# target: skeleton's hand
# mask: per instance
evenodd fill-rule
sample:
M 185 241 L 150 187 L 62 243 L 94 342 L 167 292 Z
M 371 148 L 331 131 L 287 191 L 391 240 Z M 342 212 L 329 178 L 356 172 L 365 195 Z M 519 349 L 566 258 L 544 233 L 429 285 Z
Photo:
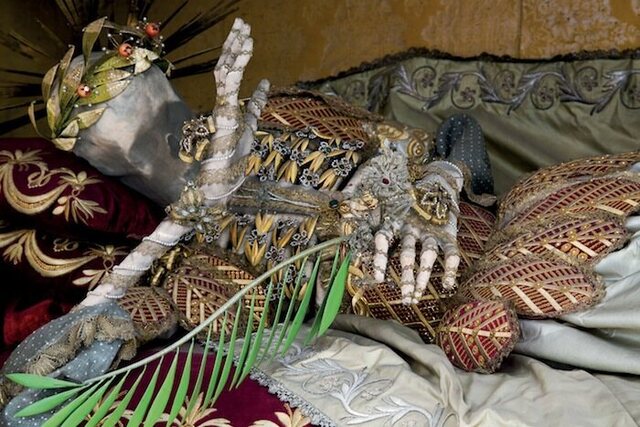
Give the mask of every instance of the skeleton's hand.
M 355 188 L 370 188 L 378 204 L 367 214 L 377 218 L 378 225 L 374 237 L 374 250 L 371 267 L 374 282 L 379 283 L 384 281 L 388 263 L 389 251 L 393 239 L 400 240 L 401 287 L 404 304 L 417 303 L 424 292 L 431 276 L 431 272 L 439 251 L 443 252 L 445 259 L 445 268 L 443 285 L 447 290 L 454 287 L 460 258 L 457 243 L 457 207 L 458 195 L 463 185 L 463 174 L 454 164 L 446 162 L 432 162 L 427 169 L 427 174 L 410 189 L 403 182 L 404 171 L 393 161 L 383 161 L 366 165 L 361 174 L 357 174 L 344 190 L 357 192 Z M 363 196 L 349 202 L 353 212 L 357 212 L 356 207 L 362 204 Z M 377 189 L 386 185 L 390 187 L 396 185 L 397 189 L 390 188 L 387 197 Z M 421 252 L 417 255 L 416 248 L 420 242 Z M 417 274 L 413 273 L 417 265 Z M 410 191 L 411 197 L 406 196 Z
M 198 183 L 209 202 L 223 201 L 236 189 L 241 185 L 244 179 L 242 160 L 249 152 L 253 138 L 262 109 L 266 103 L 270 85 L 267 80 L 262 80 L 246 105 L 246 113 L 242 116 L 238 95 L 245 68 L 251 58 L 253 50 L 253 40 L 250 36 L 250 26 L 239 18 L 234 21 L 232 29 L 223 45 L 221 56 L 214 70 L 216 82 L 216 106 L 213 112 L 215 131 L 211 139 Z

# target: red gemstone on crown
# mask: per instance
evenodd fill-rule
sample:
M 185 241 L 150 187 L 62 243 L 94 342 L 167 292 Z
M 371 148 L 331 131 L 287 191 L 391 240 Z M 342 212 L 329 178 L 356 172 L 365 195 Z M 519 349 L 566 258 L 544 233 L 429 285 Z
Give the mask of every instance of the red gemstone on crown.
M 156 23 L 147 23 L 145 26 L 144 30 L 148 37 L 154 38 L 159 35 L 160 31 L 160 26 Z
M 130 56 L 133 52 L 133 47 L 128 43 L 122 43 L 118 48 L 118 52 L 121 56 L 126 58 Z
M 91 89 L 88 85 L 84 84 L 81 84 L 77 89 L 77 94 L 78 96 L 83 98 L 89 96 L 91 93 Z

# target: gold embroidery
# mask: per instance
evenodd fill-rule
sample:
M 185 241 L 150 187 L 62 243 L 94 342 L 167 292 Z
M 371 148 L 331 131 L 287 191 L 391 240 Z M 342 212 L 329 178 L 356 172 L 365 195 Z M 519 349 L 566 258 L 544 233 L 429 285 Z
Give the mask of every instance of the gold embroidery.
M 82 271 L 83 276 L 73 281 L 74 285 L 88 285 L 92 289 L 109 270 L 113 267 L 116 256 L 122 256 L 127 254 L 126 248 L 110 245 L 104 246 L 98 245 L 86 251 L 83 256 L 66 259 L 53 258 L 42 251 L 39 245 L 36 230 L 23 229 L 0 234 L 0 249 L 5 248 L 3 255 L 5 260 L 16 265 L 22 262 L 24 258 L 34 270 L 44 277 L 58 277 L 72 272 L 84 265 L 96 259 L 103 259 L 103 269 L 90 269 Z M 70 247 L 77 247 L 78 242 L 63 240 Z M 61 244 L 57 238 L 54 242 L 54 247 Z
M 94 201 L 83 199 L 79 197 L 87 185 L 101 183 L 99 179 L 88 176 L 85 171 L 76 173 L 66 168 L 48 169 L 46 163 L 41 160 L 40 150 L 29 150 L 25 152 L 16 149 L 14 153 L 3 149 L 0 153 L 0 186 L 4 196 L 10 206 L 18 212 L 29 215 L 35 215 L 48 209 L 57 203 L 52 212 L 55 215 L 63 215 L 68 222 L 70 218 L 77 223 L 81 222 L 86 224 L 88 219 L 93 217 L 97 213 L 107 213 L 107 211 Z M 14 181 L 14 174 L 16 170 L 23 171 L 29 167 L 34 167 L 38 169 L 27 177 L 27 184 L 30 189 L 44 186 L 54 177 L 58 177 L 58 186 L 48 192 L 34 196 L 27 195 L 21 192 Z M 65 196 L 61 195 L 71 187 L 71 193 Z

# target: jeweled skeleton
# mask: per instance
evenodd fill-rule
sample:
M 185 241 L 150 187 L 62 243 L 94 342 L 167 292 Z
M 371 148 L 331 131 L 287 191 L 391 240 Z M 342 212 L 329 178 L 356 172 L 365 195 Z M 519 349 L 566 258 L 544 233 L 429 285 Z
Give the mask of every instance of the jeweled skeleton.
M 305 92 L 275 94 L 266 110 L 269 83 L 263 79 L 242 110 L 238 95 L 244 70 L 251 56 L 253 47 L 249 25 L 236 19 L 214 73 L 216 81 L 216 106 L 211 117 L 193 120 L 184 124 L 179 157 L 193 163 L 190 173 L 200 167 L 197 177 L 185 187 L 177 201 L 168 209 L 169 217 L 105 279 L 81 304 L 91 305 L 122 296 L 152 265 L 154 261 L 186 235 L 196 233 L 200 239 L 245 256 L 252 268 L 268 266 L 318 239 L 341 235 L 351 235 L 349 241 L 366 273 L 361 285 L 371 285 L 384 281 L 390 245 L 395 240 L 401 241 L 402 293 L 405 304 L 416 303 L 426 288 L 438 251 L 443 250 L 445 257 L 445 288 L 453 288 L 460 259 L 456 242 L 457 199 L 464 182 L 463 172 L 455 164 L 444 161 L 431 162 L 430 141 L 425 134 L 392 126 L 364 113 L 355 114 L 337 100 Z M 155 168 L 152 161 L 132 180 L 142 192 L 151 187 L 157 190 L 156 176 L 162 175 L 164 181 L 170 172 L 161 167 L 149 176 L 147 170 Z M 247 216 L 254 227 L 238 240 L 238 221 Z M 75 150 L 95 163 L 100 162 L 98 154 L 86 149 Z M 176 182 L 184 180 L 184 167 L 172 171 Z M 177 199 L 168 188 L 157 200 Z M 321 122 L 315 110 L 335 115 Z M 282 108 L 278 104 L 301 103 L 297 110 Z M 282 117 L 283 111 L 292 112 L 290 117 Z M 422 251 L 415 252 L 418 242 Z M 261 129 L 257 124 L 262 114 Z

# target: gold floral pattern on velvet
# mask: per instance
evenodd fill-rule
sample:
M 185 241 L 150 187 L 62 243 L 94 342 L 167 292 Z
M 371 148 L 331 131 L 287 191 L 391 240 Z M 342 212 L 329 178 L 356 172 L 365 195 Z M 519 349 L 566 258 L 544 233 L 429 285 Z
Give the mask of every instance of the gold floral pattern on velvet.
M 187 400 L 184 405 L 180 408 L 176 417 L 171 424 L 167 424 L 169 417 L 169 413 L 164 412 L 155 424 L 170 427 L 243 427 L 241 426 L 234 426 L 228 418 L 222 416 L 214 417 L 218 409 L 214 407 L 203 407 L 204 393 L 200 393 L 196 399 L 190 412 L 187 410 L 191 400 Z M 283 411 L 277 411 L 273 413 L 273 417 L 277 419 L 277 423 L 267 419 L 262 418 L 264 415 L 255 414 L 263 419 L 254 420 L 251 425 L 246 427 L 309 427 L 312 425 L 309 418 L 305 417 L 298 408 L 292 409 L 289 404 L 283 403 Z M 127 392 L 122 390 L 103 416 L 103 420 L 111 415 L 121 403 Z M 134 411 L 130 409 L 126 409 L 119 420 L 115 424 L 116 427 L 125 427 L 128 421 L 132 418 Z M 89 421 L 107 399 L 103 398 L 95 405 L 94 410 L 85 420 Z M 111 389 L 104 394 L 104 396 L 109 396 Z
M 85 223 L 97 213 L 107 214 L 106 210 L 94 201 L 81 198 L 80 196 L 85 187 L 92 184 L 99 184 L 102 180 L 89 176 L 85 171 L 75 172 L 63 167 L 52 169 L 41 159 L 40 150 L 13 151 L 4 150 L 0 152 L 0 186 L 4 196 L 11 207 L 20 213 L 32 215 L 42 212 L 53 207 L 52 215 L 63 215 L 66 221 L 72 220 L 77 223 Z M 24 170 L 29 167 L 35 168 L 34 172 L 27 176 L 27 186 L 31 189 L 41 187 L 47 184 L 53 179 L 58 178 L 57 186 L 43 194 L 33 195 L 27 195 L 20 191 L 14 180 L 14 170 Z
M 274 412 L 278 420 L 278 423 L 268 420 L 257 420 L 249 427 L 305 427 L 310 425 L 310 420 L 302 414 L 298 408 L 292 410 L 288 404 L 284 404 L 284 408 L 286 412 Z
M 0 249 L 5 249 L 2 253 L 3 258 L 6 262 L 16 265 L 26 261 L 30 267 L 43 277 L 56 277 L 66 275 L 78 270 L 83 266 L 95 260 L 102 260 L 101 268 L 94 268 L 82 270 L 82 275 L 73 280 L 73 285 L 95 287 L 102 277 L 111 270 L 117 257 L 124 257 L 128 252 L 127 248 L 121 246 L 92 244 L 87 247 L 81 255 L 70 258 L 64 258 L 61 253 L 78 250 L 80 243 L 67 239 L 49 239 L 40 232 L 32 229 L 17 229 L 0 233 Z M 61 254 L 56 257 L 51 254 Z M 43 248 L 44 243 L 47 247 Z

